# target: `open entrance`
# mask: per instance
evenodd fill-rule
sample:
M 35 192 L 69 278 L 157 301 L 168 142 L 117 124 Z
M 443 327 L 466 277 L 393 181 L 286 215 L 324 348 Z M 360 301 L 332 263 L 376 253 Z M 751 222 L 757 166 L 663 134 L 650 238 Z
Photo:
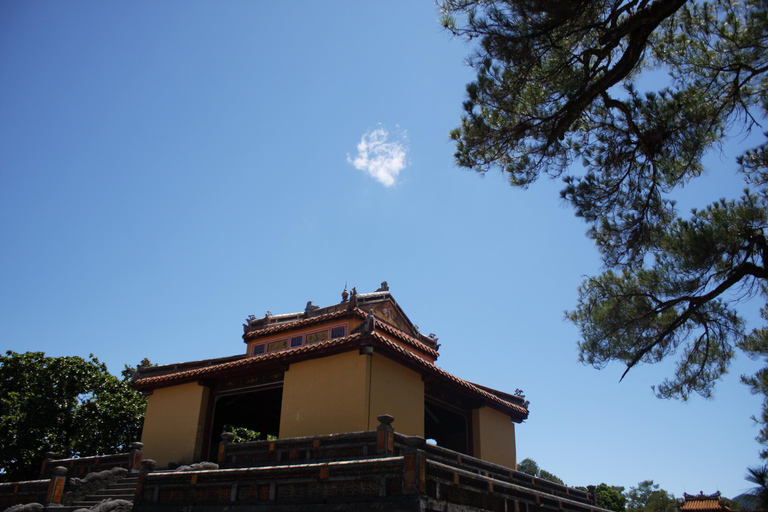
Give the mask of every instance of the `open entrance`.
M 465 454 L 472 455 L 469 449 L 471 445 L 469 441 L 469 420 L 466 415 L 433 401 L 425 401 L 425 417 L 424 426 L 426 439 L 434 439 L 438 446 Z
M 216 460 L 218 448 L 224 427 L 238 427 L 258 433 L 258 439 L 266 439 L 270 436 L 278 437 L 279 431 L 283 388 L 281 383 L 261 388 L 219 395 L 214 398 L 213 410 L 208 447 L 208 460 Z

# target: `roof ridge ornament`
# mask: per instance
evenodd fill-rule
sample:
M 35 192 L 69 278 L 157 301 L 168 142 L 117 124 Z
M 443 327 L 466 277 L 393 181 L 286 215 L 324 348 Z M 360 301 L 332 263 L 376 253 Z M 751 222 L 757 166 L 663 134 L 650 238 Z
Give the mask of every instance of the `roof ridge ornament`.
M 366 317 L 364 331 L 365 334 L 370 334 L 374 332 L 376 327 L 375 315 L 374 315 L 372 306 L 369 306 L 368 316 Z
M 381 284 L 380 288 L 375 291 L 379 292 L 387 292 L 389 291 L 389 287 L 387 281 L 383 281 Z
M 308 301 L 304 311 L 305 317 L 306 318 L 312 317 L 314 312 L 320 309 L 320 307 L 313 304 L 312 301 Z
M 341 295 L 342 295 L 342 303 L 348 302 L 347 301 L 349 296 L 349 292 L 347 290 L 347 283 L 345 283 L 345 286 L 343 291 Z

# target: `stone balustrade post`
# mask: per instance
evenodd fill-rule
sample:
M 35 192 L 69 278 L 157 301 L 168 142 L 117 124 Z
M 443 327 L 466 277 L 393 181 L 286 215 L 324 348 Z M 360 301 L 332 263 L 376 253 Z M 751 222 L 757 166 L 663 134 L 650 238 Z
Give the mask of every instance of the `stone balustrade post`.
M 394 443 L 394 429 L 392 426 L 394 419 L 393 415 L 384 414 L 377 417 L 377 419 L 380 423 L 377 428 L 377 453 L 390 455 L 393 453 Z
M 143 459 L 140 463 L 140 470 L 139 472 L 136 490 L 134 498 L 136 502 L 140 502 L 143 497 L 143 486 L 146 475 L 153 471 L 157 464 L 155 460 L 151 459 Z
M 233 433 L 225 432 L 221 434 L 221 439 L 218 453 L 218 457 L 217 461 L 220 467 L 225 463 L 226 454 L 228 446 L 233 440 L 235 436 Z
M 406 449 L 404 460 L 405 467 L 404 490 L 407 493 L 425 493 L 426 469 L 426 454 L 424 450 L 425 440 L 418 436 L 409 436 L 405 439 Z
M 61 506 L 61 502 L 63 497 L 67 474 L 67 468 L 62 466 L 58 466 L 53 469 L 53 474 L 51 478 L 46 497 L 47 506 L 52 507 Z
M 128 466 L 129 472 L 134 473 L 139 472 L 140 468 L 140 464 L 142 459 L 142 453 L 143 443 L 139 442 L 135 442 L 131 444 L 131 448 L 129 456 L 129 461 Z
M 44 454 L 44 458 L 41 466 L 40 477 L 42 479 L 44 479 L 47 466 L 51 463 L 50 462 L 58 458 L 58 454 L 54 452 L 50 451 Z

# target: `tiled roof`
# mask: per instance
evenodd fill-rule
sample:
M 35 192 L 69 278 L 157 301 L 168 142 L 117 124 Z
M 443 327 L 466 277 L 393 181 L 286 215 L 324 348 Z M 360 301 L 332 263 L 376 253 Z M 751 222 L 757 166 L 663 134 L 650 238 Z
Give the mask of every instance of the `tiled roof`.
M 436 359 L 439 355 L 438 352 L 421 341 L 394 327 L 382 321 L 381 322 L 377 317 L 376 328 L 385 331 L 386 333 L 398 338 L 416 347 L 421 351 L 431 355 Z M 363 312 L 358 309 L 357 311 Z
M 683 503 L 679 510 L 688 511 L 717 511 L 724 510 L 723 506 L 716 500 L 711 501 L 687 501 Z
M 367 319 L 368 313 L 359 308 L 353 308 L 351 309 L 343 309 L 308 318 L 295 321 L 277 324 L 261 329 L 250 331 L 243 335 L 244 340 L 250 341 L 260 337 L 274 334 L 309 326 L 346 316 L 354 316 L 361 320 Z M 439 357 L 438 351 L 419 340 L 397 328 L 376 317 L 376 326 L 388 334 L 401 340 L 435 359 Z
M 729 507 L 725 506 L 721 499 L 721 496 L 719 492 L 711 495 L 704 495 L 703 492 L 698 495 L 690 495 L 684 492 L 683 501 L 679 508 L 680 511 L 730 511 Z
M 450 381 L 473 394 L 504 408 L 512 410 L 527 417 L 528 413 L 527 408 L 522 405 L 513 403 L 485 390 L 490 388 L 483 389 L 470 382 L 455 376 L 440 368 L 419 358 L 417 358 L 409 351 L 376 333 L 370 335 L 377 338 L 381 342 L 396 350 L 407 357 L 411 358 L 429 372 L 433 372 L 444 379 Z
M 346 316 L 353 312 L 362 319 L 367 315 L 357 308 L 351 309 L 345 309 L 347 308 L 291 322 L 278 323 L 264 328 L 256 329 L 249 331 L 243 335 L 243 339 L 247 341 L 259 337 L 282 332 L 288 330 L 309 326 L 317 323 L 321 323 L 336 318 Z
M 148 390 L 203 379 L 244 372 L 272 362 L 289 362 L 303 359 L 308 355 L 315 353 L 365 345 L 366 340 L 376 341 L 371 345 L 383 347 L 392 354 L 401 358 L 412 365 L 444 382 L 452 384 L 464 392 L 510 414 L 521 420 L 528 417 L 528 409 L 521 404 L 514 403 L 490 392 L 488 388 L 482 389 L 443 370 L 404 347 L 392 341 L 388 338 L 374 331 L 368 334 L 357 332 L 344 337 L 325 341 L 229 362 L 162 375 L 140 378 L 134 381 L 133 386 L 139 390 Z M 377 328 L 383 324 L 377 323 Z M 291 324 L 294 328 L 297 324 Z
M 286 350 L 272 352 L 221 364 L 161 375 L 136 379 L 133 383 L 133 387 L 139 390 L 147 390 L 221 375 L 239 371 L 257 366 L 270 361 L 279 361 L 288 357 L 294 357 L 323 348 L 332 348 L 353 341 L 362 337 L 360 333 L 355 334 L 310 345 L 306 345 Z

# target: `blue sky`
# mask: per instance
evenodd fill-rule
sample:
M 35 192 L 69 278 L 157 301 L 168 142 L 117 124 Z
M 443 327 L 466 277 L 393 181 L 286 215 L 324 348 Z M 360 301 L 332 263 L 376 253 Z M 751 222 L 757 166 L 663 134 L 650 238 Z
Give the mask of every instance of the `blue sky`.
M 558 198 L 559 183 L 542 181 L 525 191 L 510 188 L 498 173 L 482 177 L 454 166 L 448 132 L 458 124 L 465 85 L 474 75 L 463 62 L 472 48 L 442 31 L 432 2 L 397 1 L 361 2 L 46 2 L 10 0 L 0 6 L 0 349 L 45 352 L 51 356 L 95 354 L 115 372 L 146 357 L 159 364 L 230 355 L 244 351 L 241 326 L 248 314 L 301 312 L 309 299 L 321 306 L 338 302 L 345 283 L 367 293 L 387 279 L 393 296 L 424 333 L 436 332 L 442 345 L 438 365 L 458 376 L 502 390 L 523 389 L 531 405 L 531 417 L 517 429 L 518 458 L 530 457 L 572 486 L 605 483 L 629 487 L 650 478 L 674 494 L 722 491 L 729 498 L 750 488 L 743 478 L 747 466 L 758 464 L 757 428 L 750 419 L 761 403 L 737 379 L 761 366 L 740 355 L 713 400 L 661 401 L 649 389 L 671 371 L 671 365 L 636 368 L 619 384 L 623 368 L 617 364 L 600 371 L 578 364 L 575 327 L 563 321 L 563 311 L 574 308 L 580 281 L 601 268 L 596 249 L 584 235 L 586 228 Z M 738 194 L 743 186 L 734 173 L 733 154 L 713 155 L 710 174 L 684 190 L 683 208 Z M 751 320 L 757 306 L 746 305 Z

